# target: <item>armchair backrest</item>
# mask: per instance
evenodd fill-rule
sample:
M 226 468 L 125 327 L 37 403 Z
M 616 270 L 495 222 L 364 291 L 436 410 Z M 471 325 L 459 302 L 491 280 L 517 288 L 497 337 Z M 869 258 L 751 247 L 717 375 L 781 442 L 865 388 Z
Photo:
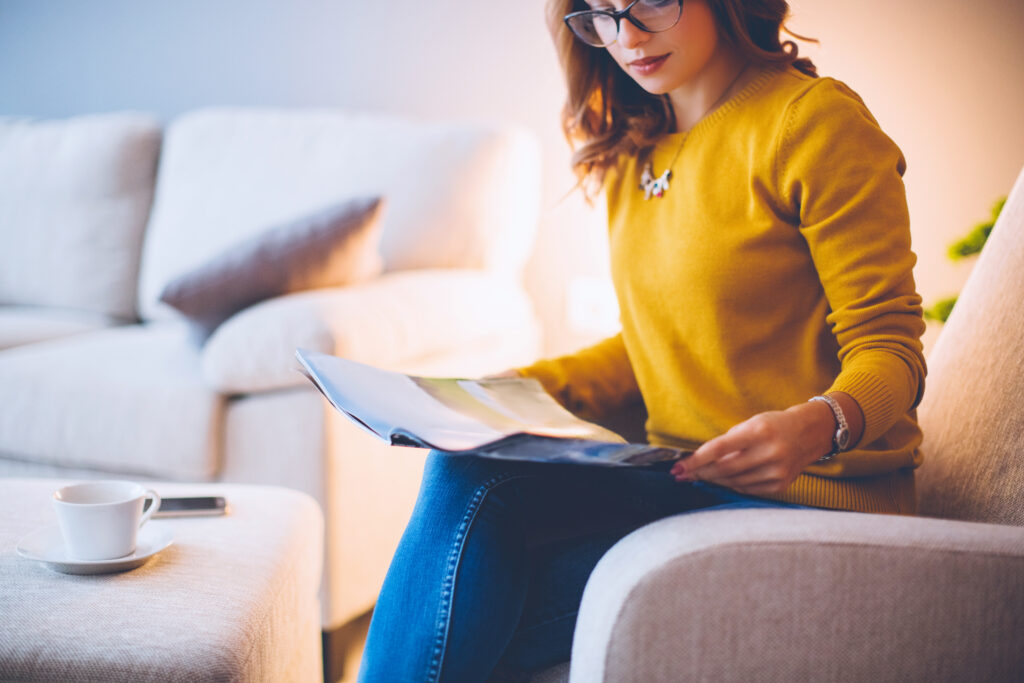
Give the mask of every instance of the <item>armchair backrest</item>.
M 386 271 L 422 268 L 476 268 L 518 274 L 532 245 L 539 213 L 541 184 L 539 144 L 523 129 L 476 123 L 436 123 L 336 110 L 284 110 L 249 108 L 212 108 L 189 113 L 172 122 L 166 132 L 153 208 L 145 238 L 138 302 L 143 318 L 165 317 L 168 310 L 157 300 L 165 284 L 251 236 L 354 196 L 379 195 L 385 198 L 381 249 Z
M 924 462 L 917 475 L 921 514 L 934 516 L 1024 526 L 1024 175 L 1022 171 L 953 311 L 928 358 L 929 373 L 919 416 L 924 435 Z

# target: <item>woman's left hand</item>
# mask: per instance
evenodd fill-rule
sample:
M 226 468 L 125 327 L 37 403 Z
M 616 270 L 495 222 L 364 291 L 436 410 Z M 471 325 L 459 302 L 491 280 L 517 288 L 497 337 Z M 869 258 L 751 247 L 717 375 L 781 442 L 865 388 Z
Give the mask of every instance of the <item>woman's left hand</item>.
M 731 428 L 724 434 L 706 442 L 689 457 L 676 463 L 671 471 L 677 481 L 702 480 L 751 495 L 778 494 L 785 490 L 806 467 L 830 451 L 835 430 L 835 419 L 827 404 L 816 401 L 794 406 L 786 410 L 761 413 Z

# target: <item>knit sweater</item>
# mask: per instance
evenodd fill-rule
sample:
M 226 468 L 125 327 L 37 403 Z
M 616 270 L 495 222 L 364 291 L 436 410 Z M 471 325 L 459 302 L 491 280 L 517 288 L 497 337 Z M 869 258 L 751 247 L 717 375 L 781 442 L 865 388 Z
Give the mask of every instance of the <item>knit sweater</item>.
M 919 339 L 924 329 L 920 298 L 915 289 L 907 207 L 903 183 L 904 157 L 852 90 L 835 79 L 809 77 L 792 68 L 767 68 L 689 131 L 664 136 L 649 157 L 656 177 L 675 160 L 667 193 L 647 200 L 639 186 L 642 160 L 624 156 L 605 178 L 612 272 L 621 314 L 622 333 L 581 352 L 522 368 L 570 410 L 596 420 L 642 398 L 650 415 L 646 425 L 649 442 L 691 449 L 756 414 L 786 408 L 828 391 L 844 391 L 855 399 L 865 415 L 864 433 L 854 448 L 826 462 L 812 464 L 776 499 L 820 507 L 911 514 L 916 505 L 912 470 L 921 463 L 920 434 L 914 410 L 924 389 L 925 364 Z

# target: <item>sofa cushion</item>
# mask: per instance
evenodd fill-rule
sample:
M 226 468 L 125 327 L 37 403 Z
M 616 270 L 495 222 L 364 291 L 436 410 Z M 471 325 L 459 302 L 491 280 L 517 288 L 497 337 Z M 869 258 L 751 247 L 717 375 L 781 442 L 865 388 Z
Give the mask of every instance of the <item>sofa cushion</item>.
M 187 316 L 204 340 L 222 322 L 240 310 L 272 297 L 304 290 L 345 285 L 369 279 L 381 273 L 382 265 L 378 250 L 380 232 L 379 218 L 383 204 L 381 198 L 359 198 L 338 204 L 253 236 L 169 283 L 159 298 Z
M 1024 307 L 1020 304 L 1024 296 L 1024 175 L 1022 171 L 978 260 L 928 359 L 928 385 L 919 411 L 925 460 L 918 474 L 921 513 L 929 515 L 1024 526 L 1024 384 Z
M 193 112 L 174 121 L 167 131 L 152 217 L 146 233 L 140 280 L 140 309 L 146 319 L 174 315 L 158 298 L 165 285 L 176 277 L 250 235 L 347 197 L 368 195 L 388 198 L 381 248 L 386 270 L 459 267 L 519 270 L 528 255 L 536 225 L 540 195 L 539 152 L 534 138 L 524 131 L 479 125 L 430 124 L 380 116 L 324 110 L 287 111 L 240 109 L 215 109 Z
M 0 304 L 34 305 L 62 307 L 125 318 L 134 318 L 141 243 L 152 197 L 161 134 L 158 120 L 148 115 L 125 113 L 87 116 L 55 121 L 0 119 Z
M 206 479 L 215 474 L 219 459 L 219 427 L 223 401 L 219 395 L 207 388 L 200 375 L 198 352 L 190 341 L 187 326 L 177 321 L 155 325 L 131 325 L 44 343 L 9 349 L 0 354 L 0 450 L 5 456 L 47 464 L 154 476 L 173 479 Z
M 104 315 L 85 311 L 34 306 L 0 306 L 0 350 L 22 345 L 55 339 L 105 328 L 117 324 L 117 319 Z
M 392 273 L 361 285 L 312 291 L 276 298 L 247 309 L 224 323 L 209 340 L 202 353 L 202 373 L 211 386 L 226 393 L 245 393 L 308 385 L 295 358 L 295 349 L 301 347 L 388 368 L 438 354 L 469 356 L 481 344 L 495 349 L 522 348 L 536 354 L 539 332 L 527 294 L 513 280 L 475 270 L 434 269 Z M 490 366 L 487 371 L 504 370 Z

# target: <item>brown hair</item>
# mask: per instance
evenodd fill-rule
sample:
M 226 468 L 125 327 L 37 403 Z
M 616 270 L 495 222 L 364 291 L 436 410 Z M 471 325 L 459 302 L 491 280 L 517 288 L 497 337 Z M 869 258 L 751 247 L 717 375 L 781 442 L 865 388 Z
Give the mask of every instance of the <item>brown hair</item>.
M 574 149 L 572 165 L 583 191 L 589 198 L 608 170 L 621 154 L 643 154 L 650 150 L 659 138 L 673 129 L 675 122 L 667 95 L 651 95 L 621 70 L 606 50 L 588 46 L 577 39 L 563 22 L 563 17 L 570 12 L 588 8 L 582 0 L 549 0 L 547 6 L 548 24 L 568 86 L 567 99 L 562 112 L 562 130 Z M 722 38 L 754 64 L 790 64 L 805 74 L 817 76 L 816 68 L 809 58 L 798 58 L 798 46 L 792 40 L 780 41 L 781 31 L 803 40 L 810 40 L 787 31 L 783 24 L 789 13 L 787 0 L 707 0 Z

